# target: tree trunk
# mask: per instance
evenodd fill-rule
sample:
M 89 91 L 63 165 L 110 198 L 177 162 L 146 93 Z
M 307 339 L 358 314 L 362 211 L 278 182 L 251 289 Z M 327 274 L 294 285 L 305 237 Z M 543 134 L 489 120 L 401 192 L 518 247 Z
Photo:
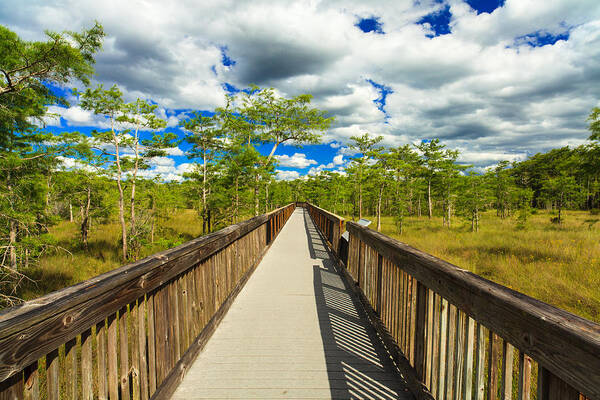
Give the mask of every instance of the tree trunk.
M 268 182 L 265 186 L 265 192 L 266 190 L 265 199 L 265 213 L 268 213 L 269 209 L 268 207 L 269 193 L 269 185 Z
M 234 223 L 237 223 L 238 219 L 239 207 L 239 176 L 236 176 L 235 181 L 235 204 L 234 219 Z
M 127 261 L 128 256 L 127 251 L 127 228 L 124 215 L 124 194 L 121 179 L 122 181 L 122 171 L 120 161 L 119 146 L 119 142 L 114 131 L 114 119 L 111 122 L 111 129 L 113 134 L 113 138 L 115 145 L 115 153 L 117 169 L 117 185 L 119 193 L 119 218 L 121 227 L 122 235 L 122 257 L 123 261 Z
M 17 270 L 17 260 L 16 249 L 17 227 L 17 222 L 11 219 L 10 222 L 9 232 L 10 254 L 10 265 L 13 270 Z
M 431 179 L 428 179 L 428 215 L 430 220 L 432 217 L 432 207 L 431 188 Z
M 377 207 L 377 231 L 381 231 L 381 206 L 384 184 L 381 184 L 380 186 L 378 198 Z
M 134 142 L 135 140 L 135 161 L 133 173 L 132 177 L 130 207 L 130 228 L 131 234 L 135 239 L 136 231 L 135 203 L 136 178 L 139 166 L 139 142 L 138 135 L 139 123 L 135 131 Z
M 70 199 L 69 202 L 69 221 L 72 222 L 73 222 L 73 218 L 72 203 Z
M 89 227 L 88 223 L 89 219 L 89 212 L 91 200 L 91 189 L 92 188 L 88 187 L 87 192 L 87 201 L 85 209 L 83 211 L 81 227 L 82 242 L 86 250 L 88 247 L 88 237 Z
M 207 201 L 206 197 L 207 171 L 206 158 L 207 160 L 206 153 L 206 148 L 203 148 L 202 153 L 203 151 L 203 173 L 202 196 L 202 208 L 203 230 L 203 234 L 206 234 L 207 230 L 207 209 L 206 205 Z
M 255 175 L 254 194 L 254 216 L 258 216 L 259 214 L 259 175 L 257 172 Z

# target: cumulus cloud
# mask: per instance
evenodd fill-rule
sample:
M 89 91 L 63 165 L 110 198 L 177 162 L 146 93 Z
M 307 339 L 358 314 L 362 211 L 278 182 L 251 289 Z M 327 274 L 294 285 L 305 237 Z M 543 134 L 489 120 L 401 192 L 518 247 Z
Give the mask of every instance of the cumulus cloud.
M 296 179 L 300 177 L 300 175 L 298 171 L 290 170 L 276 170 L 276 179 L 281 180 L 292 180 Z
M 342 155 L 351 155 L 346 145 L 351 136 L 366 132 L 383 135 L 386 145 L 400 145 L 438 136 L 450 147 L 463 148 L 465 162 L 492 162 L 497 155 L 537 153 L 562 144 L 580 144 L 588 136 L 585 119 L 591 108 L 599 105 L 596 84 L 600 78 L 600 3 L 596 0 L 558 0 L 544 3 L 518 0 L 509 0 L 491 13 L 478 13 L 462 0 L 384 1 L 265 1 L 179 2 L 148 1 L 142 6 L 110 0 L 100 4 L 91 0 L 30 1 L 15 7 L 8 2 L 0 3 L 0 21 L 27 39 L 41 38 L 43 30 L 79 30 L 96 17 L 108 32 L 103 51 L 97 58 L 95 82 L 109 84 L 118 83 L 129 101 L 136 97 L 151 98 L 166 109 L 210 109 L 223 105 L 226 83 L 242 88 L 252 83 L 274 87 L 285 96 L 313 93 L 315 105 L 328 111 L 337 121 L 323 138 Z M 434 29 L 416 22 L 447 5 L 450 15 L 448 34 L 433 37 Z M 75 106 L 60 112 L 69 127 L 104 123 Z M 383 34 L 361 31 L 356 25 L 359 18 L 378 18 Z M 182 116 L 168 113 L 168 126 L 175 127 Z M 370 81 L 390 89 L 383 106 L 381 92 Z M 306 157 L 299 168 L 315 166 Z M 287 155 L 279 164 L 293 163 Z M 561 38 L 547 43 L 544 38 Z M 490 154 L 482 161 L 481 154 Z
M 291 156 L 285 155 L 275 156 L 280 166 L 298 168 L 303 169 L 308 167 L 311 165 L 318 163 L 314 160 L 306 158 L 306 154 L 302 153 L 295 153 Z

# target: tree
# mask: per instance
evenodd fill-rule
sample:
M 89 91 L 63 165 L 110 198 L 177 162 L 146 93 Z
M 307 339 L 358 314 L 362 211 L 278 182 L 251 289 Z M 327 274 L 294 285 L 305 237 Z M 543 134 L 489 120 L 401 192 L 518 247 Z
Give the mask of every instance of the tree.
M 254 213 L 258 215 L 259 206 L 258 201 L 259 181 L 260 173 L 267 169 L 279 145 L 286 142 L 291 142 L 296 146 L 300 147 L 304 144 L 319 144 L 321 133 L 328 129 L 332 123 L 334 119 L 326 116 L 326 112 L 309 106 L 312 99 L 312 95 L 304 94 L 288 99 L 284 97 L 277 96 L 273 88 L 261 89 L 254 86 L 242 99 L 242 105 L 239 109 L 239 114 L 252 123 L 258 139 L 263 144 L 272 143 L 272 148 L 268 156 L 260 161 L 260 168 L 256 168 L 254 191 L 255 204 Z
M 422 163 L 422 174 L 426 181 L 427 185 L 428 211 L 428 215 L 431 220 L 433 213 L 432 193 L 431 192 L 433 179 L 437 176 L 441 169 L 446 156 L 445 145 L 440 144 L 439 138 L 427 141 L 423 140 L 420 144 L 415 146 L 421 153 Z
M 107 160 L 115 170 L 116 174 L 115 178 L 117 185 L 119 196 L 119 221 L 121 226 L 122 254 L 123 261 L 126 261 L 128 256 L 127 247 L 127 229 L 124 212 L 123 166 L 122 165 L 122 147 L 126 144 L 129 139 L 127 132 L 118 129 L 119 118 L 124 116 L 124 108 L 125 104 L 122 97 L 122 93 L 115 84 L 109 89 L 104 89 L 102 84 L 93 89 L 88 88 L 82 93 L 74 92 L 80 95 L 80 106 L 84 109 L 93 111 L 95 114 L 104 116 L 110 122 L 110 129 L 103 131 L 93 131 L 92 135 L 95 140 L 96 147 Z
M 383 140 L 383 136 L 371 137 L 367 132 L 360 136 L 353 136 L 349 138 L 355 142 L 349 146 L 359 152 L 359 155 L 351 159 L 353 164 L 356 166 L 356 181 L 358 197 L 358 202 L 359 218 L 362 218 L 363 204 L 363 187 L 365 175 L 365 170 L 371 155 L 375 152 L 381 151 L 377 144 Z
M 6 27 L 0 25 L 0 146 L 4 147 L 16 139 L 15 135 L 35 128 L 36 120 L 40 123 L 47 110 L 47 106 L 53 104 L 67 104 L 65 99 L 54 94 L 47 86 L 53 84 L 65 84 L 77 79 L 86 84 L 93 73 L 94 55 L 101 47 L 104 34 L 102 26 L 97 21 L 93 27 L 80 33 L 74 32 L 57 33 L 46 31 L 47 41 L 24 41 Z
M 147 163 L 151 158 L 156 157 L 166 156 L 168 148 L 175 147 L 177 136 L 172 133 L 167 133 L 161 134 L 154 132 L 151 139 L 140 140 L 140 130 L 158 130 L 166 128 L 166 121 L 156 116 L 155 112 L 158 106 L 149 102 L 138 98 L 134 102 L 123 105 L 123 114 L 117 117 L 117 121 L 131 125 L 131 128 L 124 130 L 123 135 L 129 135 L 133 136 L 123 143 L 123 145 L 128 145 L 133 152 L 133 162 L 130 168 L 132 170 L 131 179 L 130 214 L 130 230 L 129 239 L 136 249 L 140 247 L 135 243 L 138 239 L 137 224 L 135 210 L 136 182 L 139 169 L 141 168 L 145 169 L 149 167 Z
M 542 192 L 545 198 L 553 202 L 558 211 L 558 216 L 552 221 L 561 224 L 563 220 L 562 215 L 562 211 L 565 207 L 570 197 L 575 197 L 581 192 L 581 187 L 576 182 L 574 177 L 561 174 L 560 176 L 548 179 L 543 185 Z
M 208 229 L 208 210 L 207 206 L 210 181 L 209 172 L 209 166 L 214 160 L 223 143 L 221 139 L 223 134 L 222 130 L 217 127 L 217 119 L 213 116 L 205 116 L 199 112 L 195 112 L 191 118 L 181 122 L 181 126 L 189 133 L 185 140 L 193 146 L 188 155 L 189 159 L 198 157 L 202 160 L 201 171 L 201 179 L 202 208 L 201 213 L 203 221 L 203 233 L 207 233 Z
M 600 107 L 596 107 L 592 109 L 592 110 L 587 120 L 590 122 L 589 127 L 591 134 L 588 140 L 600 141 Z

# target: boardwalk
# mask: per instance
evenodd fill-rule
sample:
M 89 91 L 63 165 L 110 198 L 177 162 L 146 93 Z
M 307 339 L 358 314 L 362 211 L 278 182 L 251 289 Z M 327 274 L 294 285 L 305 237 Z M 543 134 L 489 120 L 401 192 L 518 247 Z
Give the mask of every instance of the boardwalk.
M 337 399 L 359 398 L 370 399 L 413 399 L 412 395 L 408 392 L 359 305 L 338 275 L 321 239 L 307 213 L 301 207 L 295 211 L 205 347 L 189 370 L 172 399 L 238 398 Z

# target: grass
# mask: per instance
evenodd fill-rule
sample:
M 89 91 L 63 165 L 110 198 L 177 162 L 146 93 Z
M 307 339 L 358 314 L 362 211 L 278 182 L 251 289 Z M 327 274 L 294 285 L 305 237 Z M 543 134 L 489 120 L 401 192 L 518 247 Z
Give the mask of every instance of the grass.
M 79 241 L 79 227 L 78 222 L 63 221 L 50 229 L 51 235 L 56 239 L 59 249 L 46 254 L 35 264 L 24 271 L 34 282 L 24 281 L 20 287 L 18 296 L 26 301 L 88 279 L 123 265 L 120 254 L 120 225 L 115 222 L 93 226 L 90 231 L 88 251 L 82 248 Z M 178 245 L 201 235 L 202 224 L 196 212 L 192 210 L 183 210 L 160 222 L 154 243 L 146 246 L 141 250 L 140 258 Z
M 405 220 L 403 235 L 398 234 L 392 217 L 382 217 L 382 232 L 414 247 L 503 285 L 596 322 L 600 322 L 600 222 L 600 216 L 591 216 L 588 212 L 568 211 L 563 225 L 550 224 L 550 220 L 553 215 L 548 212 L 540 212 L 530 217 L 524 230 L 517 229 L 515 218 L 500 219 L 492 212 L 485 213 L 481 219 L 479 232 L 471 232 L 470 223 L 456 218 L 452 228 L 443 227 L 441 217 L 432 219 L 411 217 Z M 375 221 L 370 227 L 375 228 Z M 374 221 L 374 217 L 366 217 Z

